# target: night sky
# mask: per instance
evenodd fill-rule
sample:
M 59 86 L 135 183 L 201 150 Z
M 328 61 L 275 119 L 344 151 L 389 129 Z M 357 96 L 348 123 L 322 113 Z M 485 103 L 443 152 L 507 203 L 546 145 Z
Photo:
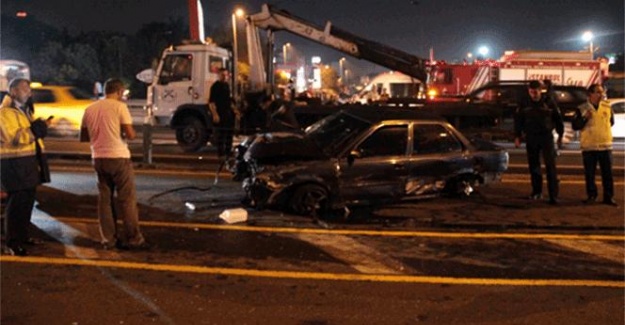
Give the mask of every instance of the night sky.
M 592 30 L 595 35 L 594 46 L 600 48 L 599 53 L 623 52 L 624 42 L 624 0 L 618 0 L 359 0 L 332 0 L 230 1 L 202 0 L 206 23 L 211 26 L 230 24 L 232 9 L 239 4 L 249 13 L 260 11 L 261 4 L 267 2 L 321 26 L 329 20 L 336 26 L 367 39 L 374 40 L 422 57 L 428 57 L 430 46 L 434 49 L 435 58 L 451 61 L 463 59 L 468 52 L 476 53 L 479 46 L 484 45 L 490 48 L 490 57 L 499 58 L 504 50 L 523 49 L 548 50 L 581 50 L 586 45 L 581 40 L 582 32 Z M 144 23 L 155 21 L 165 21 L 170 17 L 187 17 L 187 0 L 1 0 L 3 13 L 10 13 L 20 9 L 25 10 L 35 18 L 57 26 L 65 27 L 71 32 L 95 30 L 111 30 L 133 33 Z M 277 46 L 289 41 L 299 52 L 310 56 L 314 54 L 322 55 L 324 62 L 335 61 L 343 55 L 286 33 L 276 33 Z

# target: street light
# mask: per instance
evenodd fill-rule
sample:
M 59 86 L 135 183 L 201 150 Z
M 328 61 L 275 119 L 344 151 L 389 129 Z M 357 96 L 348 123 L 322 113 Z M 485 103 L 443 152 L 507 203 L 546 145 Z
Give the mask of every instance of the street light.
M 487 54 L 488 54 L 489 50 L 488 47 L 484 46 L 482 46 L 478 49 L 478 53 L 482 56 L 482 59 L 485 59 Z
M 594 36 L 592 32 L 591 31 L 587 31 L 582 34 L 582 40 L 585 42 L 589 42 L 589 50 L 591 58 L 591 60 L 594 59 L 594 55 L 593 40 Z
M 346 61 L 345 57 L 342 57 L 339 61 L 339 75 L 340 79 L 343 83 L 344 85 L 344 73 L 343 66 L 345 61 Z
M 245 13 L 241 8 L 237 8 L 232 15 L 233 40 L 233 69 L 232 67 L 233 75 L 233 95 L 236 107 L 238 107 L 239 103 L 238 75 L 238 51 L 237 28 L 237 17 L 243 17 Z
M 287 43 L 283 45 L 283 64 L 286 65 L 287 63 L 287 50 L 291 45 L 291 44 L 287 42 Z

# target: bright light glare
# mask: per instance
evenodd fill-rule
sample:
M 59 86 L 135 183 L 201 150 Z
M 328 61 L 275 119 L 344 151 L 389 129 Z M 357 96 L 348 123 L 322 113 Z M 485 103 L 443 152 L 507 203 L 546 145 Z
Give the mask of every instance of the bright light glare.
M 587 31 L 582 34 L 582 40 L 585 42 L 591 41 L 594 37 L 593 33 L 591 31 Z
M 479 54 L 483 56 L 487 55 L 489 51 L 488 47 L 484 46 L 481 46 L 478 50 Z
M 235 11 L 235 16 L 240 18 L 244 16 L 245 12 L 243 9 L 239 8 L 238 7 Z

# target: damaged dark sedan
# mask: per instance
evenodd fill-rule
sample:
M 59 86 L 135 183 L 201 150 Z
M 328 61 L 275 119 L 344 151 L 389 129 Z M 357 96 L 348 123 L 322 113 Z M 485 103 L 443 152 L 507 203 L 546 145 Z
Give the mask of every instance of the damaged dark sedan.
M 445 194 L 469 195 L 475 186 L 499 180 L 508 165 L 508 153 L 502 148 L 484 140 L 469 140 L 443 119 L 410 109 L 367 107 L 359 107 L 338 112 L 327 117 L 310 126 L 302 133 L 263 133 L 248 138 L 235 149 L 236 162 L 232 169 L 235 179 L 242 180 L 247 202 L 257 208 L 276 208 L 302 215 L 321 216 L 330 211 L 341 210 L 349 206 L 391 203 L 403 200 L 429 197 Z

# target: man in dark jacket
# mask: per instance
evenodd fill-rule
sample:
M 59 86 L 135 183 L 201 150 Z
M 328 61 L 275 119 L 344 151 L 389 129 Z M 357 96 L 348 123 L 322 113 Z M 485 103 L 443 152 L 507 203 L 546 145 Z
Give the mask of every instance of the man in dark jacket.
M 561 146 L 564 128 L 561 114 L 557 106 L 549 105 L 545 100 L 541 93 L 541 83 L 538 81 L 530 81 L 528 88 L 529 98 L 521 101 L 515 116 L 515 146 L 518 148 L 521 142 L 521 138 L 525 136 L 528 164 L 531 177 L 532 191 L 529 198 L 532 200 L 538 200 L 542 198 L 542 175 L 540 161 L 540 156 L 542 152 L 547 178 L 550 204 L 557 204 L 558 190 L 558 180 L 555 160 L 556 152 L 554 145 L 553 130 L 555 129 L 558 135 L 558 146 Z
M 220 69 L 219 74 L 219 80 L 214 82 L 210 89 L 209 107 L 213 120 L 215 135 L 215 140 L 219 158 L 221 160 L 228 156 L 231 151 L 234 133 L 235 122 L 238 117 L 239 113 L 234 106 L 230 91 L 230 88 L 227 80 L 229 75 L 227 69 Z

